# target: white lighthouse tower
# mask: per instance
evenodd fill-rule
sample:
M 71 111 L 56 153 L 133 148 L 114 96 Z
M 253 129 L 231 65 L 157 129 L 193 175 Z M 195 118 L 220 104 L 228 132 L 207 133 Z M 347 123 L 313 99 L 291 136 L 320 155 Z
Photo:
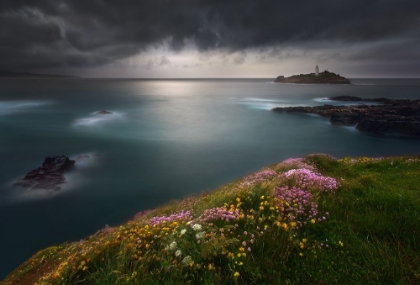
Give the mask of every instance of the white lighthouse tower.
M 318 76 L 319 74 L 319 69 L 318 64 L 315 68 L 315 75 Z

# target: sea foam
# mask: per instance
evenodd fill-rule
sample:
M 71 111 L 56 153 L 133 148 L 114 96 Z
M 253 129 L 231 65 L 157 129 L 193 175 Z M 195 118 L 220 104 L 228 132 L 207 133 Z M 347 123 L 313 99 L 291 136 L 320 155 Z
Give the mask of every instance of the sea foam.
M 91 116 L 89 117 L 77 119 L 73 124 L 74 127 L 90 127 L 110 122 L 117 120 L 120 120 L 124 118 L 124 114 L 117 112 L 112 111 L 112 114 L 99 114 L 96 112 L 91 114 Z
M 0 115 L 6 115 L 22 111 L 24 111 L 31 108 L 38 107 L 50 104 L 53 102 L 49 101 L 28 100 L 27 100 L 20 100 L 16 101 L 0 101 Z

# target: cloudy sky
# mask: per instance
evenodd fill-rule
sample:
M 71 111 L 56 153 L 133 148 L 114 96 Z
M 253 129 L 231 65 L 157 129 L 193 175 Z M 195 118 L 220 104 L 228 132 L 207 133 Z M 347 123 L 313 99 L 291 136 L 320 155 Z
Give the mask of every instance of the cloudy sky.
M 313 72 L 315 65 L 319 65 L 321 70 L 327 69 L 348 77 L 420 77 L 420 0 L 117 0 L 42 0 L 36 1 L 0 0 L 0 70 L 69 74 L 90 77 L 269 77 Z

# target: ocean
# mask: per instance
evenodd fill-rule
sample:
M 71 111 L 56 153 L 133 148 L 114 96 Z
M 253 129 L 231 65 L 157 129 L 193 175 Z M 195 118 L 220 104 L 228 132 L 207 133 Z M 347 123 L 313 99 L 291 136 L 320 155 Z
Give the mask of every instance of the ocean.
M 314 115 L 277 113 L 270 111 L 274 107 L 333 104 L 343 104 L 326 99 L 332 96 L 348 95 L 366 98 L 381 97 L 400 99 L 420 99 L 420 79 L 351 79 L 352 85 L 300 85 L 273 83 L 273 79 L 181 79 L 177 80 L 89 79 L 1 79 L 0 87 L 0 280 L 39 249 L 69 241 L 77 241 L 108 225 L 113 226 L 131 219 L 137 212 L 153 208 L 166 202 L 209 190 L 285 159 L 315 153 L 326 153 L 338 158 L 349 156 L 388 156 L 420 153 L 420 141 L 414 138 L 373 135 L 359 132 L 353 127 L 331 126 L 328 119 Z M 15 181 L 42 164 L 45 156 L 66 155 L 72 158 L 85 158 L 76 163 L 75 169 L 66 175 L 67 182 L 60 191 L 26 190 L 11 186 Z M 108 115 L 99 115 L 94 113 L 105 109 L 114 113 Z

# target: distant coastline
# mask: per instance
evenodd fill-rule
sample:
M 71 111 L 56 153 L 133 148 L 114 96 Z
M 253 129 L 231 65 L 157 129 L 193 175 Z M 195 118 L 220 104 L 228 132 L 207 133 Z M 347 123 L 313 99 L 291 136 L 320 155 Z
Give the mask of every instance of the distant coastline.
M 66 75 L 46 74 L 42 74 L 32 73 L 22 72 L 4 71 L 0 71 L 0 79 L 3 79 L 8 78 L 6 79 L 13 78 L 23 79 L 32 78 L 53 78 L 72 79 L 76 79 L 81 77 L 75 76 Z

